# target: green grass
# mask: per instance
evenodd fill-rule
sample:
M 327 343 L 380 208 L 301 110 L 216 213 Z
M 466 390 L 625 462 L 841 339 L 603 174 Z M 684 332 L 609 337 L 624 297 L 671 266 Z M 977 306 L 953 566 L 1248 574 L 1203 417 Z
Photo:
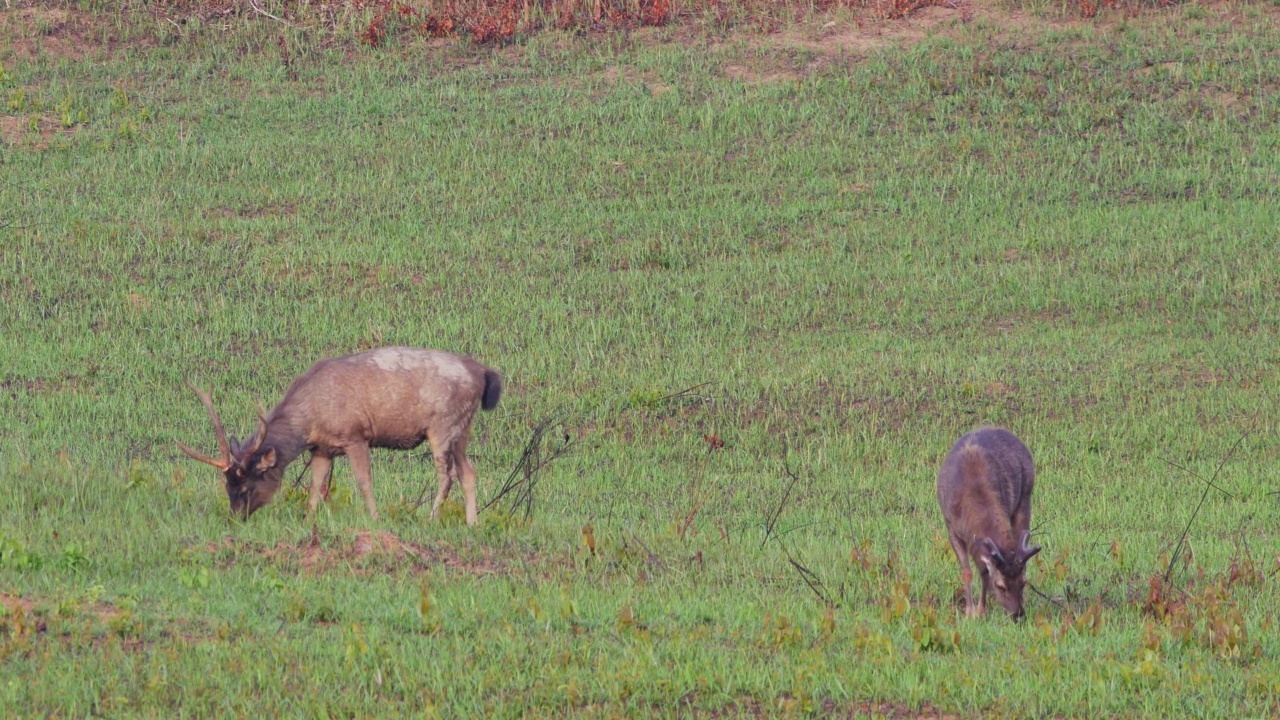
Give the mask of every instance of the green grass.
M 504 50 L 414 45 L 379 51 L 322 50 L 298 34 L 286 68 L 271 23 L 236 20 L 142 42 L 160 31 L 102 16 L 140 39 L 80 62 L 32 47 L 19 15 L 0 16 L 0 113 L 7 129 L 0 159 L 0 469 L 1 704 L 16 715 L 637 715 L 943 711 L 963 716 L 1265 716 L 1280 712 L 1277 394 L 1280 28 L 1272 11 L 1246 5 L 1176 10 L 1119 23 L 1034 25 L 1011 32 L 992 19 L 948 27 L 909 47 L 860 55 L 782 48 L 746 35 L 536 36 Z M 313 533 L 301 495 L 286 493 L 246 523 L 231 519 L 217 473 L 186 460 L 172 441 L 214 447 L 207 417 L 183 378 L 211 385 L 229 431 L 239 435 L 315 359 L 386 343 L 467 351 L 504 374 L 502 405 L 477 419 L 472 448 L 483 503 L 497 492 L 537 422 L 560 413 L 577 450 L 543 472 L 531 522 L 501 503 L 474 529 L 409 511 L 434 469 L 416 453 L 377 453 L 373 487 L 385 519 L 372 522 L 356 501 L 345 461 Z M 1045 550 L 1031 568 L 1030 623 L 957 618 L 958 573 L 932 492 L 936 469 L 955 437 L 984 422 L 1010 427 L 1029 444 L 1039 467 L 1033 522 Z M 1193 562 L 1175 576 L 1187 602 L 1163 622 L 1140 607 L 1206 487 L 1170 462 L 1209 478 L 1222 466 L 1187 536 Z M 830 615 L 787 557 L 814 571 L 838 606 Z M 726 78 L 729 64 L 792 78 L 755 84 Z M 369 549 L 368 531 L 392 533 L 415 551 Z M 935 623 L 959 650 L 924 640 Z M 708 381 L 699 398 L 659 398 Z M 1245 632 L 1215 645 L 1208 627 Z M 583 525 L 592 525 L 598 555 L 584 548 Z

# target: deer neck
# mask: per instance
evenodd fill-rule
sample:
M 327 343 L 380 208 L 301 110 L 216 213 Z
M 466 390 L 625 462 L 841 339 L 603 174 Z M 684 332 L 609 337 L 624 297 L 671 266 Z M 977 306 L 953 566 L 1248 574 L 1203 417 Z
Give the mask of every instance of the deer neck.
M 268 428 L 267 433 L 262 445 L 262 449 L 273 448 L 278 456 L 274 470 L 281 472 L 307 448 L 305 440 L 286 418 L 273 419 Z

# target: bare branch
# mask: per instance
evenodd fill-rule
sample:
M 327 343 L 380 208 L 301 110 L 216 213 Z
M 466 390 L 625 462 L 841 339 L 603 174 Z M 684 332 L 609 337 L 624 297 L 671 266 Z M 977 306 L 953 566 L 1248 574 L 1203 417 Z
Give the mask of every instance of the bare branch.
M 1237 498 L 1227 491 L 1219 487 L 1199 474 L 1188 468 L 1163 458 L 1157 458 L 1174 468 L 1182 470 L 1205 483 L 1234 500 Z
M 765 536 L 762 542 L 761 547 L 765 545 L 773 535 L 776 523 L 784 509 L 794 487 L 799 477 L 791 470 L 787 462 L 787 448 L 784 443 L 783 450 L 783 463 L 784 469 L 790 480 L 778 504 L 770 515 L 766 517 L 765 530 Z
M 310 467 L 314 458 L 314 455 L 310 455 L 295 478 L 291 486 L 294 491 L 299 491 L 301 484 L 301 480 L 303 476 Z M 332 473 L 332 465 L 329 472 Z
M 694 391 L 714 384 L 713 380 L 701 384 L 690 387 L 657 399 L 654 404 L 660 403 L 668 400 L 694 396 Z
M 1165 582 L 1169 582 L 1178 557 L 1186 543 L 1186 539 L 1193 524 L 1211 489 L 1215 487 L 1214 483 L 1225 464 L 1231 458 L 1247 436 L 1251 433 L 1254 421 L 1251 421 L 1249 428 L 1244 432 L 1231 448 L 1218 465 L 1211 479 L 1207 481 L 1205 489 L 1193 512 L 1191 517 L 1179 540 L 1171 557 L 1164 576 Z
M 575 449 L 575 445 L 567 433 L 562 444 L 558 447 L 551 449 L 550 453 L 544 457 L 545 444 L 544 438 L 550 429 L 562 423 L 558 414 L 552 414 L 536 425 L 517 463 L 498 492 L 479 510 L 482 512 L 497 503 L 509 494 L 513 494 L 512 505 L 513 509 L 523 506 L 526 519 L 532 515 L 536 488 L 539 472 L 552 462 L 567 455 Z M 421 505 L 421 499 L 414 509 Z
M 1064 610 L 1070 610 L 1063 603 L 1052 597 L 1047 595 L 1039 590 L 1033 583 L 1027 583 L 1027 586 L 1036 594 L 1040 597 L 1050 602 Z
M 310 29 L 311 26 L 301 27 L 293 24 L 265 10 L 254 0 L 250 0 L 250 6 L 259 14 L 281 24 L 294 29 L 303 30 Z
M 653 567 L 660 570 L 666 567 L 665 563 L 642 542 L 633 533 L 632 538 L 645 552 L 647 556 L 647 562 Z
M 20 225 L 17 224 L 16 216 L 10 217 L 0 216 L 0 230 L 6 230 L 11 229 L 17 231 L 48 224 L 49 223 L 44 221 L 36 222 L 30 222 Z M 24 200 L 23 205 L 24 207 L 32 195 L 27 189 L 11 181 L 4 181 L 3 184 L 20 192 Z
M 801 578 L 805 583 L 823 603 L 831 607 L 838 607 L 837 603 L 830 599 L 825 591 L 826 585 L 819 576 L 815 573 L 795 560 L 784 546 L 784 552 L 790 565 L 797 571 Z

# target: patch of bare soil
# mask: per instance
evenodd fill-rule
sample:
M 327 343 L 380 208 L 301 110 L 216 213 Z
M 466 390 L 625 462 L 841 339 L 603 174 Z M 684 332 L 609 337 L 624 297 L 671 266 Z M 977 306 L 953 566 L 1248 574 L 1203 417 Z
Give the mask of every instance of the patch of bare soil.
M 944 712 L 928 703 L 913 707 L 899 703 L 866 701 L 853 703 L 838 703 L 832 700 L 826 700 L 816 704 L 815 714 L 830 718 L 883 718 L 887 720 L 958 720 L 959 716 Z M 708 710 L 696 707 L 696 694 L 690 693 L 679 699 L 680 716 L 711 719 L 749 717 L 753 718 L 772 717 L 780 714 L 787 715 L 803 713 L 799 699 L 785 693 L 778 696 L 771 701 L 753 697 L 743 698 L 722 707 Z
M 782 33 L 779 38 L 782 43 L 830 54 L 847 53 L 864 53 L 894 45 L 910 44 L 922 40 L 940 28 L 954 23 L 967 22 L 973 17 L 968 3 L 951 7 L 932 6 L 923 8 L 901 19 L 864 22 L 853 28 L 839 29 L 835 26 L 828 27 L 816 38 L 800 36 L 795 33 Z
M 0 605 L 10 614 L 14 614 L 20 610 L 23 615 L 30 616 L 41 602 L 30 598 L 15 595 L 0 593 Z M 78 608 L 83 612 L 101 621 L 109 621 L 121 615 L 121 611 L 113 605 L 103 602 L 100 602 Z M 40 622 L 38 629 L 43 631 L 43 622 Z
M 0 116 L 0 139 L 9 144 L 16 144 L 22 140 L 30 131 L 30 118 L 13 116 Z
M 601 77 L 607 82 L 614 84 L 643 84 L 654 97 L 658 96 L 671 91 L 671 87 L 661 82 L 656 73 L 649 71 L 640 71 L 628 66 L 614 66 L 605 70 Z
M 913 44 L 935 33 L 956 25 L 969 22 L 974 16 L 969 3 L 960 3 L 949 7 L 935 6 L 924 7 L 900 19 L 858 18 L 847 23 L 827 22 L 816 29 L 810 28 L 793 29 L 762 37 L 755 41 L 757 47 L 783 52 L 775 58 L 724 66 L 723 71 L 728 78 L 754 84 L 766 84 L 798 81 L 820 69 L 835 57 L 864 55 L 883 48 Z M 788 55 L 798 49 L 817 55 L 804 66 L 798 67 L 790 63 Z
M 25 378 L 13 375 L 7 375 L 0 379 L 0 391 L 16 390 L 20 389 L 28 393 L 39 394 L 37 393 L 74 391 L 85 384 L 83 378 L 65 371 L 57 377 L 43 377 Z
M 286 217 L 296 214 L 297 208 L 296 204 L 289 203 L 287 204 L 274 204 L 258 207 L 235 209 L 227 207 L 218 208 L 211 211 L 212 215 L 225 218 L 252 219 L 271 217 Z
M 884 48 L 909 46 L 934 36 L 947 34 L 978 19 L 998 35 L 1013 39 L 1023 37 L 1032 29 L 1051 27 L 1066 27 L 1099 22 L 1076 19 L 1050 19 L 1033 17 L 1019 11 L 1010 11 L 991 3 L 957 0 L 943 4 L 922 7 L 898 18 L 860 16 L 845 22 L 830 21 L 821 25 L 790 29 L 758 38 L 752 44 L 761 49 L 781 51 L 775 58 L 723 67 L 723 72 L 729 78 L 755 84 L 763 84 L 801 80 L 837 58 L 858 58 Z M 816 57 L 803 66 L 793 66 L 788 59 L 796 51 L 806 51 Z
M 36 8 L 10 10 L 0 14 L 0 32 L 9 37 L 9 46 L 18 58 L 31 58 L 42 52 L 78 60 L 83 57 L 86 39 L 83 32 L 84 26 L 78 15 L 64 9 Z
M 909 45 L 952 27 L 971 22 L 976 17 L 994 20 L 1003 25 L 1006 21 L 1013 22 L 1018 15 L 993 10 L 984 5 L 976 7 L 967 1 L 946 4 L 926 6 L 899 18 L 879 18 L 860 16 L 849 22 L 828 22 L 815 29 L 811 27 L 787 30 L 761 38 L 760 45 L 790 49 L 802 49 L 826 55 L 858 55 L 893 46 Z
M 120 19 L 113 11 L 89 12 L 63 7 L 32 6 L 31 0 L 0 0 L 6 4 L 0 8 L 0 57 L 12 56 L 18 60 L 28 60 L 40 55 L 81 60 L 100 51 L 112 52 L 127 47 L 150 47 L 156 44 L 156 37 L 147 32 L 133 32 L 121 37 L 119 25 Z M 50 1 L 49 6 L 62 4 Z M 138 12 L 128 10 L 118 12 Z
M 811 72 L 819 67 L 821 63 L 813 62 L 806 66 L 803 71 L 784 67 L 756 67 L 732 64 L 724 67 L 723 72 L 727 78 L 754 84 L 768 84 L 800 80 Z
M 29 598 L 6 594 L 0 594 L 0 605 L 10 612 L 20 609 L 25 613 L 30 613 L 36 605 L 35 601 Z
M 403 569 L 422 571 L 437 565 L 476 575 L 504 573 L 506 565 L 491 548 L 480 549 L 480 558 L 463 559 L 453 546 L 440 540 L 428 546 L 409 542 L 390 532 L 355 532 L 347 542 L 324 542 L 316 534 L 296 544 L 280 543 L 273 547 L 262 547 L 247 543 L 238 543 L 228 536 L 222 543 L 209 545 L 207 549 L 223 564 L 232 564 L 240 555 L 253 554 L 302 573 L 317 575 L 341 570 L 359 575 Z

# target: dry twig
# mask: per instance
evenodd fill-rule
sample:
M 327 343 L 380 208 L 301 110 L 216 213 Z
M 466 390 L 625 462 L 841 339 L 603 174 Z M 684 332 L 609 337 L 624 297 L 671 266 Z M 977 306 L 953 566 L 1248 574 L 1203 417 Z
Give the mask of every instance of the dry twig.
M 784 509 L 794 487 L 799 477 L 791 470 L 787 462 L 787 449 L 785 445 L 783 447 L 783 463 L 784 469 L 790 480 L 778 504 L 766 519 L 765 526 L 765 536 L 762 542 L 761 547 L 763 548 L 774 534 L 774 529 L 779 518 Z
M 1225 465 L 1252 430 L 1252 421 L 1249 428 L 1240 437 L 1219 463 L 1211 479 L 1205 481 L 1206 487 L 1189 520 L 1170 558 L 1164 577 L 1166 583 L 1170 582 L 1171 575 L 1177 560 L 1186 542 L 1187 537 L 1192 526 L 1211 489 L 1220 489 L 1214 484 L 1220 472 Z M 1205 480 L 1197 474 L 1191 473 L 1202 480 Z

